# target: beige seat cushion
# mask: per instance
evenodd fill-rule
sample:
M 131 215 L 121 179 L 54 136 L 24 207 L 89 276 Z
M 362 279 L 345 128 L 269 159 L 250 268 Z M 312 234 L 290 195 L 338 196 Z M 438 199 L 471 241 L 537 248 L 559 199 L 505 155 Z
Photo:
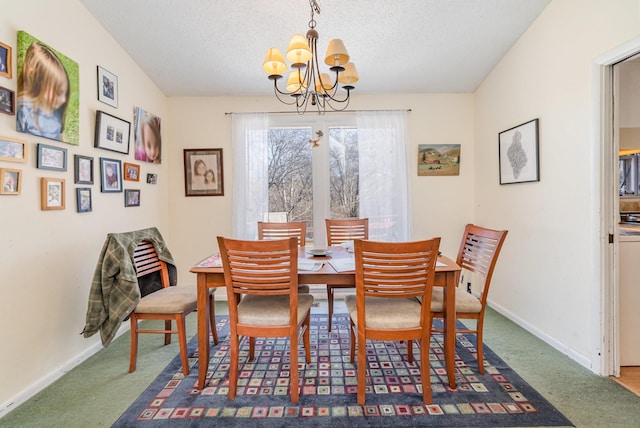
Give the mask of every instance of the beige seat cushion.
M 456 312 L 461 313 L 479 313 L 482 309 L 482 303 L 475 297 L 473 295 L 462 290 L 456 289 Z M 431 308 L 432 312 L 444 312 L 443 302 L 444 303 L 444 287 L 433 287 Z
M 272 325 L 277 326 L 288 325 L 290 312 L 289 295 L 271 296 L 245 295 L 238 305 L 238 323 L 243 324 L 261 326 L 265 326 Z M 310 309 L 314 299 L 312 295 L 308 294 L 299 294 L 298 299 L 298 320 L 301 321 Z
M 398 329 L 415 328 L 420 326 L 421 310 L 421 304 L 417 299 L 411 298 L 385 298 L 365 297 L 365 323 L 368 328 L 393 330 Z M 355 295 L 347 295 L 344 300 L 351 318 L 356 325 L 357 323 L 357 299 Z
M 298 288 L 298 293 L 301 294 L 309 294 L 310 290 L 310 289 L 309 285 L 299 285 Z
M 135 313 L 180 313 L 196 307 L 197 301 L 197 293 L 195 287 L 187 286 L 170 286 L 149 294 L 141 299 L 135 309 Z

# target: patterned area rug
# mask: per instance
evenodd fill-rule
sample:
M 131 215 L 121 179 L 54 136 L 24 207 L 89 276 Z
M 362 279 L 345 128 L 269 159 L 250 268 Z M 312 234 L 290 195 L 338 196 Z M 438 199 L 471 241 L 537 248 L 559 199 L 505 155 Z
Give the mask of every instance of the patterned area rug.
M 256 360 L 247 362 L 248 342 L 243 341 L 237 398 L 232 400 L 227 399 L 229 358 L 228 347 L 228 318 L 219 318 L 217 325 L 221 342 L 212 347 L 205 388 L 201 391 L 195 389 L 197 378 L 197 343 L 194 337 L 189 344 L 192 372 L 187 378 L 183 376 L 178 355 L 148 388 L 115 423 L 113 427 L 185 427 L 208 426 L 278 427 L 284 426 L 327 427 L 459 427 L 574 426 L 559 411 L 524 381 L 501 359 L 485 346 L 485 376 L 478 375 L 475 357 L 475 336 L 458 335 L 456 347 L 456 364 L 457 390 L 449 389 L 444 363 L 443 336 L 438 334 L 432 335 L 430 358 L 433 404 L 427 406 L 422 402 L 419 363 L 407 363 L 407 344 L 388 342 L 371 342 L 367 343 L 368 367 L 366 406 L 357 405 L 357 366 L 349 362 L 350 339 L 347 314 L 334 314 L 333 332 L 327 333 L 327 316 L 313 315 L 311 329 L 312 363 L 305 365 L 302 345 L 300 345 L 300 402 L 292 404 L 289 395 L 289 360 L 288 339 L 256 339 Z M 419 359 L 419 351 L 415 348 L 414 357 Z

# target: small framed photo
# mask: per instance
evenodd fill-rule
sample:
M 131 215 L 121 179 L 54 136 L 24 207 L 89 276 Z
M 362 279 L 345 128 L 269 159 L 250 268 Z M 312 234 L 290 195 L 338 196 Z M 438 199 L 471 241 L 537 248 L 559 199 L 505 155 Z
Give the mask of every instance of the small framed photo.
M 0 136 L 0 160 L 4 161 L 19 162 L 25 162 L 27 157 L 27 151 L 28 143 L 27 141 L 13 138 Z
M 500 184 L 507 184 L 540 181 L 539 170 L 538 118 L 514 127 L 499 133 L 499 170 Z
M 9 89 L 0 86 L 0 112 L 6 114 L 11 115 L 15 115 L 15 92 Z
M 113 159 L 101 158 L 100 157 L 101 180 L 101 191 L 106 193 L 113 192 L 122 192 L 122 174 L 121 161 Z
M 78 213 L 91 212 L 92 210 L 92 201 L 91 188 L 76 188 L 76 207 Z
M 93 162 L 94 158 L 86 156 L 78 155 L 74 155 L 74 184 L 94 184 L 94 171 Z
M 101 111 L 96 111 L 95 140 L 94 146 L 100 148 L 126 154 L 129 152 L 129 143 L 131 123 Z
M 147 183 L 150 184 L 154 185 L 157 184 L 157 174 L 153 174 L 149 173 L 148 175 L 147 173 Z
M 140 190 L 138 189 L 125 189 L 124 195 L 125 199 L 125 207 L 140 206 Z
M 37 168 L 42 169 L 65 171 L 67 170 L 67 149 L 49 145 L 38 143 L 37 148 Z
M 124 165 L 124 178 L 125 180 L 134 181 L 139 181 L 140 173 L 140 165 L 125 162 Z
M 65 179 L 57 178 L 45 178 L 44 176 L 41 180 L 41 210 L 61 210 L 65 209 Z
M 98 100 L 113 107 L 118 108 L 118 80 L 117 76 L 98 65 L 97 73 Z
M 223 177 L 222 148 L 216 149 L 184 149 L 185 190 L 185 196 L 224 196 Z
M 2 76 L 11 79 L 12 77 L 12 48 L 4 43 L 0 42 L 0 76 Z
M 17 169 L 0 168 L 0 194 L 9 195 L 19 195 L 21 191 L 22 177 L 22 171 Z

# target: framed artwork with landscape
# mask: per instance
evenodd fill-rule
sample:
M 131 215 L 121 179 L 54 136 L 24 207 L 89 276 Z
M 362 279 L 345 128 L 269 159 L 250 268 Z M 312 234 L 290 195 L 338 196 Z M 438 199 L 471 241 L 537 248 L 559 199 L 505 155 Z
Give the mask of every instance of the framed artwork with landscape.
M 214 149 L 184 149 L 185 192 L 186 196 L 224 196 L 223 177 L 222 148 Z
M 94 147 L 101 148 L 125 154 L 129 154 L 129 144 L 131 123 L 99 110 L 96 113 L 95 136 Z
M 499 172 L 500 184 L 507 184 L 540 181 L 539 170 L 539 152 L 538 129 L 538 119 L 532 120 L 499 133 Z

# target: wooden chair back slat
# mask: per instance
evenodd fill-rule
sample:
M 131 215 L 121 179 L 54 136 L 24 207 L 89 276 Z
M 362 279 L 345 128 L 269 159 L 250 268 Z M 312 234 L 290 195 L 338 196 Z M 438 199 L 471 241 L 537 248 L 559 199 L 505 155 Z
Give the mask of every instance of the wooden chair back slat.
M 327 240 L 328 245 L 339 245 L 346 242 L 358 239 L 368 239 L 369 235 L 369 222 L 368 218 L 352 218 L 348 219 L 325 219 L 326 226 Z
M 299 222 L 286 222 L 282 223 L 276 222 L 258 222 L 258 240 L 270 240 L 283 239 L 291 237 L 295 237 L 298 238 L 298 246 L 306 246 L 306 222 L 303 221 Z

